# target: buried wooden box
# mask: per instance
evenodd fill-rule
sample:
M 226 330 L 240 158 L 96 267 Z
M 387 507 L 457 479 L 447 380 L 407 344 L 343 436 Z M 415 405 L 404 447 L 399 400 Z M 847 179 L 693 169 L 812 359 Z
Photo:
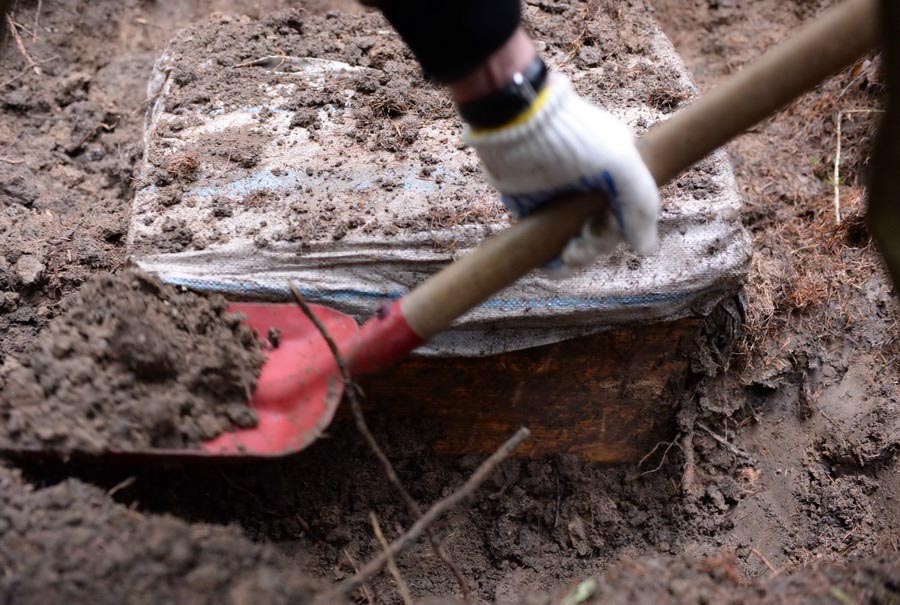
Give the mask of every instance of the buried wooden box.
M 481 358 L 463 357 L 449 358 L 413 357 L 389 371 L 362 378 L 367 413 L 401 421 L 411 418 L 423 421 L 437 435 L 431 447 L 439 454 L 491 453 L 521 426 L 529 427 L 533 435 L 516 449 L 519 456 L 533 457 L 552 454 L 572 454 L 601 463 L 637 462 L 657 444 L 674 438 L 675 416 L 690 381 L 694 361 L 723 359 L 742 326 L 742 310 L 737 298 L 721 302 L 709 317 L 693 317 L 644 325 L 621 327 L 563 342 Z M 344 407 L 338 417 L 349 420 L 349 411 Z

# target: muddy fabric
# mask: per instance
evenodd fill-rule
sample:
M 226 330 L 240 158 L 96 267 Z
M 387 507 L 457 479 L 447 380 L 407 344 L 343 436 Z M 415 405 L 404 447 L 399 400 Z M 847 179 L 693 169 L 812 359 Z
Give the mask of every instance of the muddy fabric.
M 225 431 L 256 426 L 257 414 L 247 405 L 265 358 L 253 332 L 241 322 L 239 316 L 227 313 L 227 303 L 219 295 L 209 299 L 189 292 L 180 292 L 145 274 L 131 271 L 114 276 L 97 276 L 66 301 L 67 311 L 44 331 L 34 353 L 20 361 L 10 356 L 0 369 L 0 447 L 71 449 L 92 451 L 195 447 Z
M 270 297 L 290 301 L 287 279 L 294 279 L 308 299 L 364 319 L 509 224 L 498 195 L 483 179 L 476 156 L 460 142 L 461 125 L 445 92 L 425 82 L 402 41 L 377 14 L 316 17 L 295 11 L 256 22 L 222 17 L 192 28 L 175 38 L 157 63 L 149 89 L 154 102 L 145 134 L 146 148 L 129 231 L 129 252 L 138 265 L 172 283 L 224 293 L 236 298 Z M 742 284 L 749 259 L 749 242 L 738 217 L 739 201 L 727 157 L 718 152 L 664 190 L 660 253 L 640 258 L 622 246 L 598 264 L 565 280 L 553 281 L 536 271 L 462 317 L 452 329 L 436 337 L 423 352 L 452 355 L 484 355 L 555 342 L 623 323 L 670 319 L 705 312 Z M 588 12 L 576 5 L 549 12 L 528 4 L 525 15 L 538 40 L 576 39 L 586 26 L 603 45 L 584 45 L 573 59 L 565 44 L 546 48 L 547 62 L 571 77 L 577 91 L 604 106 L 641 132 L 695 94 L 685 69 L 643 2 Z

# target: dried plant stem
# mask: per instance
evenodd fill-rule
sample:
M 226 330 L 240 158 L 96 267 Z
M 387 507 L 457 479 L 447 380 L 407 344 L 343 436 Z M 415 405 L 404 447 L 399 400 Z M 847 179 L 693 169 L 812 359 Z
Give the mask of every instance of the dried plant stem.
M 403 579 L 400 573 L 393 556 L 389 554 L 389 545 L 382 532 L 380 525 L 374 512 L 370 512 L 370 520 L 377 539 L 381 545 L 387 557 L 387 566 L 397 585 L 402 599 L 405 605 L 413 605 L 413 600 L 407 584 Z
M 523 426 L 514 435 L 477 468 L 466 482 L 451 494 L 437 502 L 416 521 L 410 529 L 389 545 L 385 551 L 361 568 L 358 574 L 345 580 L 334 589 L 334 594 L 347 595 L 380 571 L 386 564 L 389 557 L 393 557 L 402 552 L 418 539 L 432 523 L 459 504 L 464 499 L 473 493 L 487 478 L 497 466 L 510 455 L 520 443 L 530 435 L 530 431 Z
M 289 281 L 289 287 L 296 302 L 306 317 L 312 321 L 325 340 L 334 356 L 342 375 L 345 385 L 345 390 L 357 428 L 364 438 L 367 444 L 381 464 L 386 475 L 401 497 L 415 520 L 422 517 L 422 509 L 409 493 L 399 478 L 392 464 L 374 437 L 366 422 L 358 396 L 359 390 L 353 380 L 345 359 L 325 326 L 311 310 L 299 290 L 293 282 Z M 469 601 L 471 594 L 467 582 L 442 545 L 434 532 L 426 525 L 426 531 L 434 552 L 451 572 L 459 585 L 464 600 Z

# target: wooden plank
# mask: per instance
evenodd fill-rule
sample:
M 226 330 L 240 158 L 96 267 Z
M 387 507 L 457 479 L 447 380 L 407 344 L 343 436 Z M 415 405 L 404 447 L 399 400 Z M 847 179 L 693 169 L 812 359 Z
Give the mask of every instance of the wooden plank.
M 532 457 L 556 453 L 575 454 L 600 463 L 636 462 L 659 442 L 673 438 L 676 408 L 689 368 L 690 356 L 704 321 L 700 319 L 684 319 L 679 321 L 619 329 L 551 345 L 482 358 L 412 358 L 392 370 L 364 378 L 360 383 L 366 393 L 368 414 L 383 414 L 399 422 L 411 417 L 434 422 L 440 435 L 433 444 L 434 451 L 444 454 L 490 453 L 522 425 L 530 427 L 533 436 L 518 448 L 517 455 Z

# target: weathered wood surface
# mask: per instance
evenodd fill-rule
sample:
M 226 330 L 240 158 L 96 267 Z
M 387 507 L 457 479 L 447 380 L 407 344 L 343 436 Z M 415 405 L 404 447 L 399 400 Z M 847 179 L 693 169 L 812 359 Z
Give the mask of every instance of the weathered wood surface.
M 369 415 L 385 415 L 399 423 L 412 416 L 435 424 L 440 435 L 433 445 L 435 452 L 449 454 L 490 453 L 523 424 L 533 435 L 517 449 L 517 455 L 532 457 L 555 453 L 571 453 L 597 462 L 620 463 L 637 461 L 659 442 L 673 438 L 676 407 L 689 369 L 689 359 L 703 323 L 702 319 L 686 319 L 673 322 L 619 329 L 556 344 L 483 358 L 412 358 L 392 370 L 362 379 Z

